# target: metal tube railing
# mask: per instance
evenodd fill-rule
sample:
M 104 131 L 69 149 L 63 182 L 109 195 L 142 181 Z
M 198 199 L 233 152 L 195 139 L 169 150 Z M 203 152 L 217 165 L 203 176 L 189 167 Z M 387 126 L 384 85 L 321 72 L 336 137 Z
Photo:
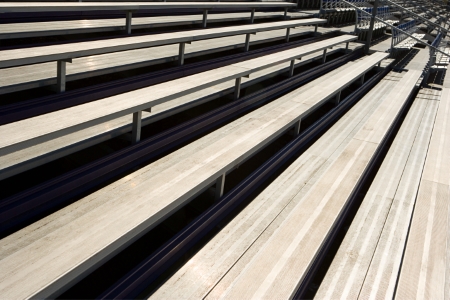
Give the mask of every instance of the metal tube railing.
M 448 33 L 448 30 L 439 25 L 409 10 L 400 5 L 396 4 L 396 3 L 389 0 L 382 0 L 389 3 L 397 7 L 406 11 L 412 15 L 430 24 L 439 28 L 447 33 Z
M 450 58 L 450 55 L 444 52 L 439 49 L 428 44 L 408 33 L 402 30 L 397 28 L 396 30 L 405 34 L 411 38 L 424 45 Z M 372 15 L 364 11 L 348 2 L 349 1 L 342 0 L 342 1 L 351 6 L 361 11 L 365 14 L 372 16 Z M 392 25 L 376 17 L 374 18 L 378 20 L 378 21 L 387 25 L 388 26 L 392 26 Z

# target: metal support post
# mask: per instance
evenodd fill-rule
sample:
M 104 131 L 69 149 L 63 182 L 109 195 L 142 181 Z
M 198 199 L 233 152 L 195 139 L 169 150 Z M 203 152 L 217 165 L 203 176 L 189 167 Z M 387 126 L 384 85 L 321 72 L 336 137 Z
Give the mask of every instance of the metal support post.
M 132 132 L 132 143 L 134 144 L 139 142 L 140 141 L 141 133 L 141 125 L 142 115 L 142 111 L 138 111 L 138 112 L 133 113 Z
M 289 42 L 290 30 L 290 28 L 287 28 L 286 30 L 286 34 L 285 41 L 288 42 Z
M 349 47 L 349 41 L 348 43 L 347 41 L 345 50 L 347 51 Z
M 250 23 L 253 24 L 254 23 L 255 9 L 252 9 L 251 12 Z
M 66 85 L 66 62 L 64 61 L 57 61 L 57 89 L 60 93 L 65 91 Z
M 291 60 L 290 66 L 289 77 L 292 77 L 294 73 L 295 65 L 295 60 Z
M 324 49 L 323 52 L 322 63 L 325 63 L 326 62 L 327 50 L 328 49 Z
M 341 91 L 339 91 L 336 95 L 334 100 L 334 104 L 337 105 L 340 103 L 341 93 Z
M 245 47 L 245 52 L 248 52 L 249 51 L 250 35 L 251 34 L 246 34 Z
M 297 136 L 300 134 L 301 124 L 301 119 L 297 121 L 294 126 L 294 135 Z
M 360 84 L 363 85 L 364 83 L 365 74 L 363 74 L 360 79 Z
M 288 8 L 285 8 L 284 11 L 284 19 L 287 19 L 287 14 Z
M 314 34 L 316 34 L 318 29 L 318 24 L 316 24 L 315 27 Z
M 180 66 L 184 64 L 184 57 L 185 47 L 185 43 L 183 42 L 182 41 L 179 45 L 179 50 L 178 65 L 180 65 Z
M 60 93 L 65 91 L 66 89 L 66 64 L 67 62 L 71 63 L 72 61 L 72 59 L 68 59 L 66 60 L 61 60 L 57 61 L 57 91 L 60 92 Z
M 202 27 L 205 28 L 206 28 L 207 24 L 207 18 L 208 10 L 204 9 L 206 10 L 203 10 L 203 18 Z
M 234 99 L 235 100 L 239 99 L 240 95 L 241 78 L 241 77 L 237 78 L 236 78 L 235 82 Z
M 370 25 L 367 37 L 365 49 L 365 54 L 368 54 L 369 52 L 371 42 L 372 38 L 374 25 L 378 7 L 379 3 L 379 0 L 375 0 L 374 3 L 372 11 L 372 15 L 370 23 Z
M 132 17 L 132 13 L 131 11 L 127 11 L 126 14 L 126 30 L 127 34 L 131 34 L 131 29 Z
M 220 199 L 220 197 L 222 197 L 224 191 L 225 177 L 225 173 L 218 178 L 217 177 L 215 186 L 216 188 L 215 199 L 216 201 Z

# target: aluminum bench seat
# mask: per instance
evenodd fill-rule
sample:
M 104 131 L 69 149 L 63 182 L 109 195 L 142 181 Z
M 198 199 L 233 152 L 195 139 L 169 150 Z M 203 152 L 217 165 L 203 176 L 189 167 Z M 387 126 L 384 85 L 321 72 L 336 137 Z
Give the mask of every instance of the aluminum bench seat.
M 79 3 L 75 2 L 2 2 L 0 5 L 0 13 L 25 12 L 50 12 L 54 11 L 58 12 L 85 11 L 130 11 L 147 10 L 170 9 L 179 9 L 183 8 L 198 9 L 202 9 L 210 10 L 220 8 L 273 8 L 277 7 L 282 8 L 286 8 L 295 7 L 295 4 L 283 2 L 83 2 Z
M 126 25 L 123 19 L 107 19 L 103 20 L 83 20 L 61 21 L 38 22 L 16 23 L 0 24 L 0 39 L 8 39 L 62 35 L 100 32 L 117 31 L 126 30 Z M 162 27 L 202 24 L 202 15 L 184 15 L 180 16 L 139 17 L 132 20 L 131 29 L 159 28 Z M 241 21 L 250 20 L 251 15 L 248 13 L 222 13 L 220 14 L 210 14 L 208 17 L 208 23 L 224 22 Z M 255 20 L 269 19 L 274 19 L 283 17 L 283 12 L 255 12 L 254 17 Z
M 292 297 L 302 280 L 318 249 L 317 243 L 327 237 L 324 232 L 317 232 L 319 225 L 315 226 L 307 218 L 318 218 L 317 214 L 322 214 L 321 223 L 334 221 L 339 211 L 338 207 L 331 207 L 326 214 L 318 204 L 323 194 L 334 191 L 335 201 L 350 192 L 356 182 L 355 172 L 362 172 L 361 161 L 358 169 L 338 163 L 346 157 L 356 161 L 369 158 L 365 155 L 361 159 L 354 156 L 362 156 L 361 152 L 353 151 L 356 138 L 361 137 L 361 133 L 367 137 L 368 130 L 379 117 L 379 113 L 386 110 L 386 103 L 391 101 L 386 97 L 387 93 L 395 84 L 388 78 L 374 88 L 280 175 L 241 212 L 161 286 L 149 299 L 171 298 L 188 299 L 205 298 L 209 299 L 228 298 L 286 299 Z M 383 124 L 378 130 L 387 130 L 390 124 Z M 300 239 L 296 240 L 296 234 L 304 236 L 305 244 Z M 356 61 L 353 65 L 347 66 L 347 70 L 358 66 Z M 395 117 L 395 110 L 391 110 L 391 117 Z M 353 172 L 346 176 L 339 172 Z M 335 76 L 342 76 L 345 71 Z M 348 193 L 343 193 L 344 188 Z
M 254 24 L 199 30 L 166 33 L 153 35 L 135 36 L 121 38 L 56 45 L 44 46 L 29 48 L 25 51 L 21 49 L 4 50 L 0 52 L 2 54 L 0 58 L 0 67 L 5 68 L 47 62 L 72 59 L 80 57 L 123 51 L 173 44 L 188 43 L 200 40 L 243 34 L 252 34 L 263 31 L 292 28 L 299 26 L 318 24 L 324 23 L 324 20 L 316 18 L 309 18 L 311 19 L 286 21 L 258 24 Z
M 0 240 L 0 293 L 7 298 L 49 297 L 57 295 L 127 245 L 159 223 L 198 193 L 208 187 L 266 145 L 294 126 L 304 116 L 309 114 L 325 102 L 334 99 L 335 94 L 358 78 L 387 56 L 383 53 L 375 53 L 351 65 L 351 70 L 331 78 L 325 88 L 314 89 L 313 93 L 298 89 L 256 110 L 196 141 L 132 173 L 39 221 Z M 256 63 L 249 61 L 244 61 L 240 68 Z M 259 60 L 268 60 L 266 56 Z
M 355 36 L 343 35 L 291 49 L 234 64 L 189 76 L 148 87 L 106 98 L 73 107 L 0 126 L 0 134 L 4 137 L 0 142 L 0 154 L 4 155 L 87 128 L 124 116 L 134 114 L 157 105 L 224 82 L 234 80 L 281 63 L 297 59 L 312 53 L 355 40 Z
M 124 116 L 68 135 L 1 156 L 0 157 L 0 180 L 4 179 L 72 153 L 117 136 L 127 132 L 131 132 L 132 128 L 131 120 L 130 116 Z M 208 101 L 216 99 L 222 96 L 233 92 L 235 83 L 228 81 L 176 99 L 152 107 L 151 113 L 146 111 L 142 111 L 142 126 L 150 124 L 154 122 Z M 251 78 L 242 78 L 241 88 L 244 88 L 257 83 L 266 79 L 289 71 L 290 67 L 290 62 L 288 62 L 253 73 Z M 313 61 L 322 60 L 322 54 L 315 53 L 304 56 L 301 61 L 296 62 L 296 67 Z M 328 52 L 329 55 L 335 52 L 342 51 L 345 47 L 340 48 L 337 46 Z M 349 48 L 353 50 L 362 46 L 360 44 L 350 43 Z
M 73 59 L 71 64 L 66 64 L 66 82 L 102 75 L 170 62 L 176 62 L 179 57 L 179 45 L 169 45 L 90 56 Z M 2 69 L 0 69 L 0 95 L 7 93 L 39 87 L 57 85 L 56 62 L 45 63 Z M 185 46 L 185 59 L 235 49 L 244 49 L 245 45 L 245 35 L 239 35 L 199 41 Z M 278 29 L 259 33 L 251 37 L 250 46 L 277 40 L 280 41 L 285 39 L 286 34 L 286 30 Z M 290 36 L 292 38 L 311 33 L 315 28 L 304 26 L 290 30 Z M 324 33 L 337 30 L 335 29 L 329 29 L 319 28 L 317 32 Z
M 292 37 L 314 30 L 309 28 L 291 29 L 297 26 L 317 24 L 325 21 L 318 19 L 309 19 L 256 24 L 210 29 L 131 37 L 89 42 L 31 48 L 26 51 L 19 49 L 14 50 L 0 51 L 0 93 L 6 93 L 23 89 L 49 85 L 57 83 L 60 91 L 64 91 L 66 80 L 74 80 L 112 73 L 167 62 L 178 61 L 179 64 L 184 64 L 184 58 L 193 57 L 241 47 L 248 49 L 248 45 L 243 42 L 251 40 L 248 35 L 252 33 L 260 32 L 254 43 L 262 43 L 281 36 L 286 36 L 286 32 L 281 33 L 281 29 L 292 30 Z M 185 44 L 195 41 L 197 41 L 186 48 Z M 76 51 L 77 47 L 82 51 Z M 73 63 L 67 64 L 67 60 Z M 61 68 L 61 74 L 57 71 Z
M 428 149 L 412 218 L 398 282 L 396 297 L 400 299 L 409 298 L 448 299 L 450 295 L 450 181 L 450 155 L 448 150 L 450 146 L 450 79 L 446 78 L 440 99 L 437 112 Z
M 439 103 L 440 91 L 425 89 L 419 93 L 411 107 L 360 207 L 319 289 L 317 295 L 318 299 L 366 298 L 372 296 L 383 298 L 394 298 L 395 293 L 395 288 L 401 266 L 405 243 L 408 238 L 408 232 L 427 153 Z M 424 48 L 406 68 L 410 70 L 397 82 L 398 90 L 414 86 L 420 76 L 421 69 L 425 68 L 428 57 L 428 51 Z M 413 76 L 412 71 L 418 75 Z

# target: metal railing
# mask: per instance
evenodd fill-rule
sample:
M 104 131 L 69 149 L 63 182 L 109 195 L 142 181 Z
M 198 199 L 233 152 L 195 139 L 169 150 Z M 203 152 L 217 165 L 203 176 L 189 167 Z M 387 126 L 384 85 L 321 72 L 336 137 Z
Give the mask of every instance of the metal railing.
M 431 44 L 431 45 L 437 49 L 440 45 L 443 37 L 443 35 L 440 31 L 436 37 Z M 434 65 L 436 65 L 436 61 L 437 55 L 436 51 L 433 49 L 431 49 L 430 52 L 430 60 L 429 65 L 430 67 Z
M 450 58 L 450 55 L 431 45 L 404 31 L 400 28 L 397 28 L 398 31 L 408 36 L 412 39 L 417 41 L 419 43 L 431 49 L 434 49 L 435 51 L 440 53 Z M 352 7 L 363 12 L 363 13 L 370 16 L 373 16 L 360 8 L 345 0 L 342 0 L 343 2 Z M 392 25 L 385 21 L 375 16 L 374 19 L 389 26 L 393 26 Z
M 341 0 L 321 0 L 321 10 L 325 10 L 344 9 L 349 9 L 348 5 L 347 5 Z M 368 1 L 366 0 L 349 0 L 349 2 L 357 6 L 358 7 L 365 7 L 369 6 Z
M 365 28 L 369 26 L 373 10 L 372 6 L 368 8 L 362 8 L 362 10 L 356 10 L 356 20 L 355 31 Z M 392 12 L 390 10 L 389 6 L 385 6 L 381 7 L 377 7 L 377 16 L 382 19 L 385 20 L 392 16 Z M 363 11 L 370 14 L 370 16 L 366 14 L 363 13 Z
M 391 49 L 395 48 L 395 47 L 406 39 L 410 37 L 417 31 L 417 27 L 415 19 L 406 23 L 398 25 L 399 26 L 392 26 L 392 38 Z
M 440 29 L 444 32 L 448 34 L 448 30 L 436 23 L 431 21 L 428 19 L 419 15 L 412 11 L 392 1 L 388 0 L 383 0 L 383 2 L 386 2 L 401 9 L 405 11 L 412 16 L 421 20 L 428 24 Z M 416 6 L 419 7 L 423 7 L 421 6 Z

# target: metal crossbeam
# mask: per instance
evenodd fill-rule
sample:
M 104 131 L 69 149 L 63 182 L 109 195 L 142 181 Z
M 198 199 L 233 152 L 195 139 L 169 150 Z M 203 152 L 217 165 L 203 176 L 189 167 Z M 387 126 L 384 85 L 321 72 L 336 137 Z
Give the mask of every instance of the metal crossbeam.
M 428 44 L 408 33 L 400 29 L 396 28 L 399 32 L 403 33 L 411 38 L 424 45 L 450 58 L 450 55 L 444 52 L 439 49 Z M 372 15 L 344 0 L 341 0 L 345 3 L 359 10 L 368 15 L 372 16 Z M 374 18 L 378 20 L 378 21 L 387 25 L 388 26 L 392 26 L 392 25 L 377 17 Z

